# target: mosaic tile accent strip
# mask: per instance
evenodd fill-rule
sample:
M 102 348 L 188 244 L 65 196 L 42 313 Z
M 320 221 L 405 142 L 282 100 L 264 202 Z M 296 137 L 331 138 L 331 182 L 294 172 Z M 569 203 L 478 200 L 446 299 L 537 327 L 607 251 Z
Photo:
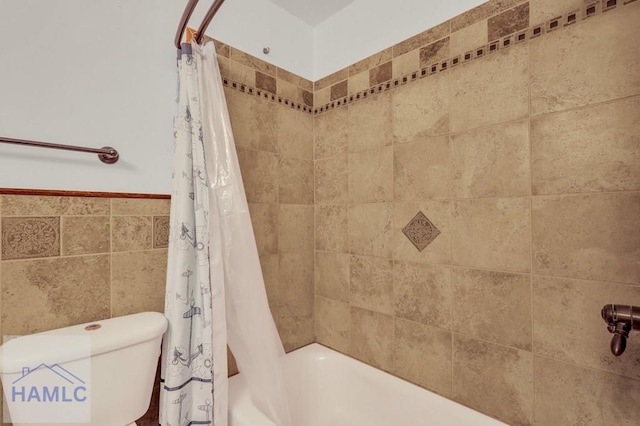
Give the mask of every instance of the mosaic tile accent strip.
M 515 30 L 528 23 L 527 12 L 529 8 L 527 3 L 502 12 L 494 18 L 512 16 L 517 17 L 516 22 L 513 27 L 508 27 L 515 32 L 499 37 L 503 33 L 495 29 L 492 34 L 499 38 L 464 54 L 446 59 L 433 58 L 438 61 L 426 66 L 423 62 L 427 60 L 434 51 L 438 51 L 437 57 L 441 54 L 440 49 L 436 49 L 439 43 L 444 41 L 445 35 L 441 41 L 434 41 L 430 45 L 420 48 L 418 43 L 411 47 L 421 49 L 421 68 L 398 78 L 380 83 L 363 90 L 314 108 L 313 113 L 317 115 L 369 97 L 415 80 L 433 75 L 487 56 L 517 44 L 524 43 L 530 40 L 584 21 L 594 16 L 620 8 L 638 0 L 599 0 L 592 2 L 588 2 L 579 10 L 572 10 L 562 15 L 546 21 L 520 30 Z
M 284 104 L 292 109 L 294 109 L 311 114 L 313 113 L 313 108 L 304 104 L 295 102 L 264 90 L 240 83 L 234 81 L 223 76 L 222 80 L 225 87 L 250 95 L 261 97 L 276 103 Z M 311 94 L 311 104 L 313 94 Z
M 420 210 L 402 230 L 403 233 L 421 253 L 441 232 L 436 227 Z
M 60 217 L 9 217 L 2 219 L 2 260 L 23 259 L 60 256 Z
M 525 3 L 503 11 L 492 18 L 493 30 L 489 29 L 491 35 L 499 38 L 458 56 L 447 58 L 443 56 L 448 49 L 449 38 L 446 32 L 439 33 L 440 40 L 432 30 L 428 30 L 393 47 L 393 60 L 369 70 L 371 87 L 355 93 L 342 96 L 344 87 L 338 82 L 349 78 L 349 66 L 313 83 L 314 91 L 331 87 L 331 94 L 327 98 L 330 102 L 320 106 L 313 107 L 314 93 L 305 90 L 302 94 L 303 104 L 275 94 L 275 89 L 268 75 L 257 76 L 256 81 L 258 88 L 223 77 L 223 82 L 225 86 L 249 95 L 259 96 L 271 101 L 283 104 L 300 111 L 316 115 L 365 99 L 378 93 L 386 91 L 413 81 L 439 73 L 499 51 L 580 22 L 602 13 L 614 10 L 639 0 L 599 0 L 587 3 L 579 10 L 573 10 L 547 21 L 518 30 L 529 23 L 528 16 L 529 4 Z M 421 68 L 393 80 L 390 71 L 393 61 L 399 55 L 413 50 L 420 49 L 420 64 Z M 449 21 L 441 25 L 448 28 Z M 507 31 L 515 31 L 510 34 L 502 35 Z M 370 58 L 365 58 L 362 63 L 366 63 Z M 485 15 L 491 11 L 480 11 Z M 435 62 L 428 64 L 429 59 Z M 339 83 L 335 88 L 330 86 Z
M 153 249 L 162 248 L 168 248 L 168 243 L 170 228 L 170 223 L 169 216 L 153 216 Z

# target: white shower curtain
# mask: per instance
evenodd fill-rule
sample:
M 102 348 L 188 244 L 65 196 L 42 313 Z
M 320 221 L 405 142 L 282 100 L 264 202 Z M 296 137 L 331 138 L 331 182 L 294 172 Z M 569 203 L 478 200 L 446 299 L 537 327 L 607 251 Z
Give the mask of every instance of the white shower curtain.
M 251 396 L 257 407 L 279 426 L 292 426 L 289 413 L 281 368 L 284 352 L 269 309 L 256 246 L 241 177 L 213 42 L 203 46 L 184 44 L 178 61 L 179 79 L 178 115 L 174 121 L 175 151 L 165 312 L 170 325 L 163 343 L 160 424 L 164 426 L 180 426 L 190 424 L 209 424 L 217 426 L 227 426 L 227 369 L 226 348 L 228 344 L 249 387 Z

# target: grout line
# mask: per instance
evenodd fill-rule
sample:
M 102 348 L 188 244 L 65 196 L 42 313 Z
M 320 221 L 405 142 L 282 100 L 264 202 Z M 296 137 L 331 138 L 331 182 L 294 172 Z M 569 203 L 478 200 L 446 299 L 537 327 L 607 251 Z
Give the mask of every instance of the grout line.
M 109 217 L 111 215 L 107 213 L 105 214 L 83 214 L 79 215 L 57 214 L 28 214 L 12 215 L 8 215 L 2 216 L 8 218 L 29 218 L 52 217 L 60 217 L 81 218 L 85 217 L 90 218 Z M 22 196 L 21 194 L 17 196 Z M 35 196 L 38 197 L 40 196 Z
M 640 286 L 640 282 L 636 283 L 625 282 L 608 280 L 604 280 L 547 274 L 533 271 L 517 271 L 498 269 L 472 265 L 460 264 L 456 263 L 428 262 L 416 260 L 408 260 L 389 257 L 355 253 L 343 252 L 337 252 L 325 250 L 316 250 L 317 253 L 336 254 L 342 254 L 350 256 L 388 260 L 392 261 L 394 264 L 401 263 L 416 265 L 438 266 L 463 269 L 467 269 L 513 275 L 530 275 L 534 277 L 579 281 L 583 281 L 627 286 L 636 288 Z
M 496 346 L 501 348 L 510 350 L 528 353 L 535 355 L 533 351 L 521 348 L 516 346 L 512 346 L 502 343 L 490 340 L 470 334 L 458 331 L 459 330 L 450 330 L 453 336 L 459 336 L 468 339 L 480 342 L 486 344 Z
M 114 243 L 113 232 L 114 226 L 113 203 L 113 199 L 110 199 L 109 206 L 109 314 L 112 318 L 114 310 L 113 307 L 114 303 L 113 298 L 113 250 Z
M 350 126 L 351 116 L 353 113 L 352 109 L 347 104 L 346 109 L 346 134 L 347 141 L 346 148 L 346 152 L 342 153 L 346 158 L 347 162 L 347 170 L 346 183 L 347 187 L 346 200 L 347 202 L 342 204 L 346 209 L 347 218 L 346 235 L 346 248 L 349 255 L 349 272 L 347 298 L 348 300 L 349 312 L 348 333 L 349 337 L 348 352 L 353 354 L 352 341 L 353 343 L 352 328 L 352 315 L 353 307 L 351 299 L 352 283 L 351 251 L 350 236 L 351 225 L 350 204 L 349 205 L 351 188 L 349 177 L 350 161 L 350 148 L 352 136 L 350 130 Z
M 533 116 L 530 111 L 526 117 L 522 117 L 510 120 L 497 122 L 467 129 L 456 131 L 449 130 L 449 133 L 436 134 L 428 136 L 427 139 L 432 139 L 447 136 L 456 136 L 478 131 L 485 130 L 500 126 L 521 122 L 527 120 L 538 119 L 550 115 L 587 109 L 621 101 L 636 97 L 640 97 L 640 93 L 625 96 L 589 104 L 545 113 Z M 390 145 L 386 145 L 381 147 L 369 148 L 351 152 L 348 153 L 355 153 L 376 150 Z M 336 155 L 315 159 L 319 161 L 333 158 L 341 154 L 334 154 Z M 529 81 L 529 103 L 531 103 L 531 97 L 530 78 Z M 404 143 L 393 144 L 400 146 L 410 144 L 416 142 L 408 142 Z
M 29 258 L 11 259 L 7 259 L 0 261 L 4 264 L 8 264 L 21 262 L 42 261 L 50 261 L 62 259 L 69 259 L 86 257 L 90 257 L 103 256 L 110 255 L 110 252 L 103 252 L 99 253 L 90 253 L 59 256 L 37 257 Z M 145 249 L 141 251 L 146 251 Z
M 528 100 L 527 141 L 529 145 L 529 162 L 528 160 L 529 172 L 530 195 L 529 198 L 529 230 L 530 270 L 531 272 L 529 281 L 530 289 L 530 308 L 531 330 L 531 350 L 533 354 L 535 350 L 535 334 L 534 330 L 535 324 L 533 279 L 534 279 L 533 269 L 534 267 L 534 243 L 533 220 L 533 201 L 534 197 L 533 174 L 533 145 L 531 135 L 532 95 L 532 74 L 531 51 L 531 43 L 527 43 L 527 80 Z M 536 412 L 535 393 L 535 363 L 532 359 L 531 374 L 532 382 L 531 411 L 531 418 L 535 423 Z
M 544 198 L 571 197 L 602 195 L 627 194 L 640 194 L 640 188 L 633 190 L 590 191 L 569 193 L 528 194 L 503 196 L 482 196 L 458 198 L 436 198 L 416 200 L 391 200 L 366 202 L 348 203 L 347 206 L 364 205 L 373 205 L 389 203 L 408 205 L 413 204 L 436 203 L 467 201 L 484 200 L 522 199 L 532 197 L 540 199 Z M 344 204 L 324 203 L 319 203 L 318 206 L 335 206 Z
M 3 229 L 2 223 L 3 213 L 2 207 L 4 202 L 4 196 L 0 194 L 0 336 L 1 336 L 0 343 L 2 345 L 5 341 L 4 329 L 3 327 L 4 321 L 1 320 L 3 318 L 2 314 L 4 303 L 4 283 L 2 279 L 2 252 L 3 242 L 4 238 L 2 233 Z M 0 406 L 0 416 L 3 416 L 3 406 Z M 0 419 L 0 424 L 2 423 L 2 419 Z M 2 389 L 1 384 L 0 385 L 0 389 Z
M 529 115 L 510 120 L 498 122 L 493 123 L 480 126 L 457 131 L 451 131 L 450 134 L 452 136 L 457 136 L 480 131 L 491 129 L 495 127 L 503 126 L 517 123 L 522 122 L 529 119 Z
M 449 133 L 448 137 L 449 147 L 449 196 L 453 195 L 453 177 L 454 173 L 453 166 L 453 142 L 451 112 L 451 101 L 454 89 L 452 84 L 448 84 L 448 94 L 447 98 L 448 104 L 448 129 Z M 451 383 L 451 398 L 453 399 L 454 395 L 455 359 L 455 351 L 454 342 L 453 325 L 455 322 L 456 310 L 452 299 L 451 312 L 451 371 L 450 375 Z M 449 229 L 453 224 L 453 213 L 454 203 L 449 200 L 448 211 L 449 213 L 448 220 Z M 448 238 L 448 253 L 449 263 L 452 263 L 453 257 L 453 249 L 452 238 Z M 452 268 L 450 267 L 449 271 L 450 277 L 449 283 L 452 296 L 453 295 L 455 286 L 451 277 L 451 272 Z M 452 33 L 451 28 L 452 24 L 452 20 L 450 20 L 450 36 Z
M 534 360 L 537 356 L 537 358 L 541 358 L 549 360 L 582 369 L 587 370 L 594 373 L 601 374 L 606 374 L 612 376 L 629 380 L 636 382 L 640 382 L 640 379 L 627 376 L 601 369 L 600 369 L 585 365 L 576 363 L 561 359 L 552 357 L 547 355 L 539 354 L 534 352 L 533 354 Z
M 566 276 L 553 275 L 541 273 L 535 273 L 531 273 L 533 277 L 538 277 L 545 278 L 566 280 L 579 281 L 585 281 L 595 283 L 611 284 L 616 285 L 627 286 L 637 288 L 640 284 L 640 283 L 632 283 L 616 281 L 607 280 L 603 280 L 584 278 L 578 278 Z
M 395 229 L 395 224 L 396 220 L 394 212 L 393 199 L 395 199 L 395 144 L 396 117 L 392 94 L 389 95 L 390 111 L 390 139 L 391 159 L 391 200 L 384 203 L 390 205 L 390 222 L 391 226 L 389 246 L 391 257 L 393 257 L 393 252 Z M 395 309 L 396 279 L 394 271 L 394 264 L 392 259 L 390 259 L 391 265 L 391 304 L 393 309 L 392 320 L 392 332 L 391 365 L 392 373 L 397 376 L 396 355 L 396 349 L 398 345 L 396 338 L 396 314 Z
M 450 336 L 451 358 L 450 357 L 451 367 L 450 375 L 451 383 L 450 391 L 451 393 L 451 398 L 453 398 L 454 392 L 454 383 L 455 367 L 454 369 L 455 361 L 454 335 L 452 330 Z
M 317 230 L 316 215 L 317 210 L 316 195 L 316 170 L 315 166 L 316 162 L 316 123 L 312 116 L 311 123 L 312 121 L 312 186 L 313 210 L 313 242 L 312 246 L 313 262 L 312 274 L 313 284 L 313 310 L 314 332 L 314 336 L 313 341 L 317 343 L 318 341 L 318 334 L 319 326 L 317 304 L 318 291 L 317 288 L 317 276 L 316 271 L 317 267 L 316 244 L 317 238 L 316 234 Z
M 633 94 L 615 98 L 590 103 L 583 105 L 542 113 L 535 115 L 531 114 L 531 109 L 530 112 L 530 120 L 536 120 L 548 116 L 556 114 L 566 113 L 578 111 L 602 106 L 618 102 L 623 101 L 636 97 L 640 97 L 640 92 Z

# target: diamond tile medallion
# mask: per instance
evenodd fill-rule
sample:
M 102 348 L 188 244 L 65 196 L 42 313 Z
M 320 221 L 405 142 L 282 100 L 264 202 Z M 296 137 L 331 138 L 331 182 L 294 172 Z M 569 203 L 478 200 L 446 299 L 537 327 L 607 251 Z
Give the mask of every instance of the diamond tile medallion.
M 436 227 L 420 210 L 402 230 L 404 234 L 421 253 L 441 232 Z

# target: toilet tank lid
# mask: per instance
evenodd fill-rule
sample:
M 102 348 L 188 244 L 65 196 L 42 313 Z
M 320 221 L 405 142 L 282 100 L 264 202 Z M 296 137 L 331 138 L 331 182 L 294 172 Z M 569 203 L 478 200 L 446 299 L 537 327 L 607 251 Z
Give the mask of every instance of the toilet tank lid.
M 167 320 L 164 315 L 156 312 L 144 312 L 135 314 L 96 321 L 29 335 L 22 336 L 9 340 L 0 347 L 0 373 L 16 373 L 22 371 L 26 367 L 34 367 L 43 363 L 49 365 L 60 363 L 69 362 L 90 356 L 94 356 L 157 338 L 167 330 Z M 87 346 L 87 340 L 77 337 L 89 337 Z

